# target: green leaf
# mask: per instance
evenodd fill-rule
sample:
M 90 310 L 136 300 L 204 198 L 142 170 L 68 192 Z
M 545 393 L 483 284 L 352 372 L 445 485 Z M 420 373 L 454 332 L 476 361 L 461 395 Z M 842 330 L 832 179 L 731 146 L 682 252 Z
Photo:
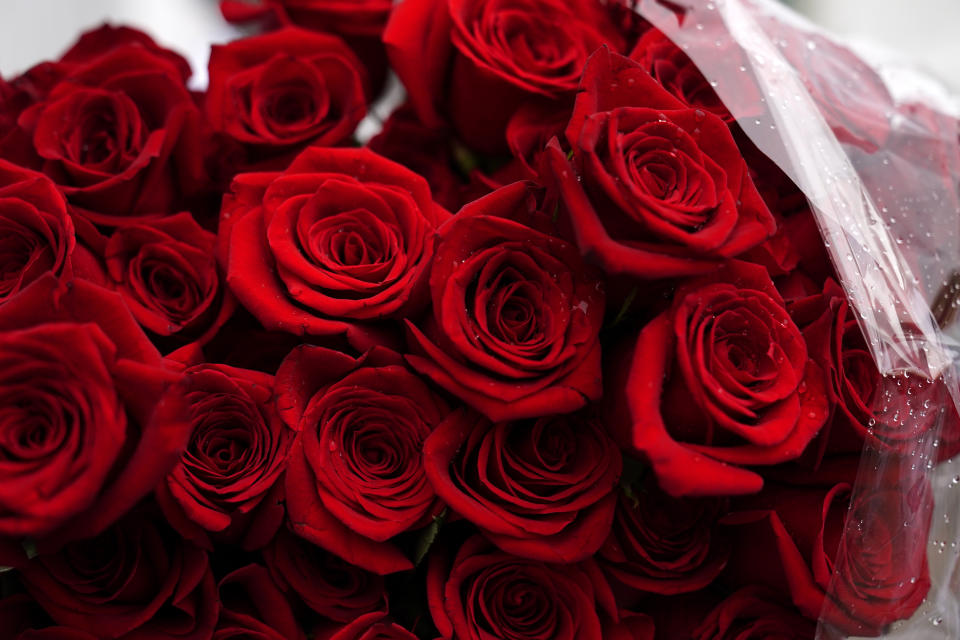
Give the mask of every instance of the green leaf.
M 0 574 L 15 570 L 12 568 L 14 567 L 4 566 L 0 566 Z
M 433 544 L 446 517 L 447 512 L 446 507 L 442 512 L 434 517 L 432 522 L 422 530 L 419 536 L 415 547 L 413 560 L 415 565 L 419 565 L 426 556 L 430 548 Z
M 554 208 L 554 210 L 552 214 L 552 222 L 556 224 L 559 218 L 560 204 L 559 200 L 558 200 Z
M 638 293 L 638 287 L 634 286 L 628 294 L 621 307 L 610 326 L 617 326 L 626 316 L 630 308 Z
M 38 552 L 36 547 L 36 543 L 32 539 L 26 538 L 21 542 L 21 546 L 22 546 L 26 554 L 28 559 L 32 559 L 37 556 Z
M 569 161 L 573 159 L 574 153 L 573 149 L 571 149 L 566 155 L 567 160 Z
M 634 487 L 641 483 L 648 470 L 646 465 L 639 461 L 624 455 L 623 460 L 623 468 L 620 480 L 620 487 L 623 492 L 633 503 L 636 508 L 639 503 Z

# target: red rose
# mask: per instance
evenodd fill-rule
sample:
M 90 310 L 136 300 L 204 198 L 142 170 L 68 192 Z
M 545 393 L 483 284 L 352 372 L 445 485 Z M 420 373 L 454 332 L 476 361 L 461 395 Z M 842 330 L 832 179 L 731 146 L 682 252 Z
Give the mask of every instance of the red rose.
M 784 308 L 783 301 L 763 267 L 732 260 L 711 275 L 686 284 L 676 292 L 672 307 L 649 322 L 614 368 L 617 373 L 608 393 L 611 423 L 622 444 L 650 462 L 662 488 L 671 495 L 728 495 L 756 492 L 763 486 L 761 476 L 739 465 L 773 465 L 797 458 L 818 432 L 830 412 L 820 367 L 809 358 L 803 337 Z
M 218 587 L 222 609 L 216 630 L 213 635 L 213 640 L 245 640 L 249 639 L 266 640 L 302 640 L 307 638 L 301 629 L 291 605 L 270 578 L 266 569 L 260 565 L 252 564 L 231 572 L 221 580 Z
M 751 180 L 746 165 L 726 124 L 714 114 L 688 107 L 668 93 L 635 62 L 604 49 L 591 56 L 584 71 L 581 88 L 566 134 L 574 157 L 571 165 L 557 142 L 551 142 L 545 156 L 581 252 L 608 272 L 643 278 L 661 278 L 703 273 L 715 269 L 723 259 L 732 257 L 762 242 L 775 231 L 775 222 Z
M 616 499 L 613 490 L 621 470 L 620 452 L 598 422 L 589 415 L 577 414 L 494 424 L 479 415 L 460 411 L 452 414 L 428 437 L 424 448 L 425 470 L 438 495 L 459 514 L 479 527 L 486 537 L 505 551 L 521 556 L 551 562 L 576 562 L 588 558 L 599 548 L 609 531 Z
M 345 625 L 330 632 L 320 632 L 314 635 L 317 640 L 417 640 L 417 636 L 387 618 L 385 613 L 377 612 L 364 615 Z
M 494 548 L 480 536 L 474 536 L 464 543 L 448 568 L 437 555 L 432 558 L 427 579 L 429 605 L 434 622 L 443 639 L 478 640 L 489 638 L 549 638 L 553 640 L 599 640 L 603 637 L 599 610 L 610 612 L 612 594 L 594 565 L 587 563 L 576 565 L 554 565 L 516 557 Z
M 0 434 L 0 457 L 5 461 L 0 476 L 0 538 L 34 538 L 42 550 L 67 540 L 96 534 L 123 514 L 152 489 L 173 464 L 188 434 L 183 393 L 178 374 L 163 368 L 163 361 L 131 317 L 119 296 L 79 279 L 62 286 L 48 273 L 0 308 Z
M 327 619 L 343 623 L 351 622 L 362 615 L 376 611 L 386 611 L 386 596 L 383 577 L 352 565 L 324 549 L 306 541 L 283 528 L 263 552 L 264 558 L 272 579 L 283 591 L 295 593 L 305 605 Z
M 184 84 L 185 77 L 178 57 L 165 54 L 146 38 L 140 40 L 121 33 L 100 32 L 97 38 L 68 61 L 65 74 L 42 99 L 21 114 L 18 125 L 31 135 L 35 152 L 42 160 L 43 171 L 58 184 L 68 198 L 96 223 L 119 224 L 142 215 L 169 212 L 185 193 L 195 190 L 201 177 L 202 154 L 197 149 L 198 110 Z
M 203 343 L 212 338 L 233 311 L 235 303 L 221 279 L 215 256 L 216 236 L 200 227 L 188 213 L 181 213 L 170 217 L 121 227 L 112 234 L 104 249 L 105 264 L 111 280 L 140 324 L 158 336 L 171 336 Z
M 107 639 L 126 638 L 175 637 L 184 640 L 210 640 L 217 619 L 218 607 L 215 584 L 205 552 L 188 544 L 162 526 L 157 518 L 145 511 L 134 511 L 95 538 L 73 542 L 54 555 L 39 555 L 20 571 L 23 582 L 28 591 L 55 621 Z
M 778 594 L 760 586 L 749 586 L 738 590 L 721 602 L 705 618 L 694 634 L 694 640 L 766 640 L 773 637 L 785 640 L 808 640 L 816 636 L 816 625 L 801 615 L 788 604 L 782 602 Z
M 514 183 L 465 206 L 458 214 L 440 229 L 440 239 L 430 278 L 434 315 L 420 328 L 406 322 L 415 354 L 407 357 L 413 367 L 496 422 L 573 411 L 598 398 L 601 394 L 599 329 L 603 318 L 604 298 L 600 282 L 589 275 L 573 246 L 524 224 L 541 225 L 545 216 L 537 212 L 530 189 L 523 183 Z
M 436 228 L 449 215 L 432 201 L 427 183 L 416 174 L 367 150 L 309 148 L 297 157 L 284 173 L 240 174 L 233 183 L 232 193 L 225 198 L 220 222 L 220 257 L 226 268 L 228 281 L 237 298 L 267 329 L 314 335 L 363 334 L 362 322 L 406 315 L 425 301 L 428 270 L 433 257 Z
M 926 553 L 933 503 L 930 485 L 920 471 L 904 471 L 894 464 L 877 484 L 866 483 L 855 496 L 848 518 L 860 528 L 844 537 L 851 485 L 843 483 L 826 488 L 791 488 L 773 485 L 756 497 L 743 501 L 725 521 L 733 527 L 732 538 L 737 542 L 725 576 L 731 584 L 765 584 L 789 596 L 797 608 L 812 621 L 820 618 L 849 635 L 877 635 L 891 622 L 909 617 L 922 602 L 930 586 Z
M 668 595 L 697 591 L 711 583 L 723 569 L 731 552 L 726 533 L 716 524 L 727 508 L 726 500 L 707 498 L 674 498 L 664 493 L 651 481 L 620 493 L 610 535 L 598 553 L 597 561 L 611 579 L 637 590 Z
M 692 107 L 697 107 L 714 114 L 729 124 L 733 122 L 734 118 L 720 99 L 710 84 L 690 58 L 665 35 L 656 28 L 650 28 L 639 39 L 628 57 L 637 62 L 667 91 L 686 105 Z
M 294 532 L 362 568 L 381 574 L 412 568 L 410 560 L 389 540 L 397 535 L 427 525 L 442 508 L 423 470 L 423 442 L 448 413 L 445 403 L 403 366 L 399 355 L 377 347 L 358 359 L 325 348 L 302 346 L 290 354 L 277 372 L 277 405 L 284 420 L 298 432 L 286 474 L 286 496 L 289 519 Z
M 0 305 L 44 273 L 52 273 L 58 276 L 70 271 L 71 255 L 75 247 L 74 226 L 67 213 L 65 200 L 52 182 L 43 175 L 0 160 Z
M 470 147 L 486 152 L 506 151 L 504 128 L 519 104 L 530 101 L 550 102 L 558 109 L 569 109 L 586 58 L 601 45 L 608 42 L 618 50 L 623 46 L 601 4 L 592 0 L 565 2 L 554 0 L 409 0 L 396 6 L 383 36 L 393 65 L 422 121 L 433 127 L 449 118 L 460 138 Z
M 947 444 L 953 445 L 957 438 L 958 419 L 942 382 L 909 373 L 893 376 L 881 376 L 868 344 L 859 327 L 856 315 L 839 285 L 828 279 L 821 294 L 795 300 L 791 304 L 791 312 L 798 322 L 805 325 L 803 332 L 812 358 L 824 365 L 827 375 L 826 391 L 836 408 L 818 448 L 818 460 L 826 453 L 860 452 L 866 440 L 876 447 L 904 454 L 914 449 L 925 434 L 940 429 Z
M 206 111 L 212 128 L 249 147 L 251 161 L 255 164 L 273 154 L 308 144 L 331 146 L 346 141 L 365 114 L 366 104 L 364 92 L 365 72 L 353 53 L 337 37 L 293 28 L 286 29 L 212 46 L 209 64 L 210 83 L 205 101 Z
M 270 540 L 283 521 L 283 509 L 278 505 L 282 488 L 278 481 L 285 467 L 294 434 L 280 419 L 273 405 L 273 377 L 258 372 L 214 364 L 202 364 L 186 369 L 187 397 L 190 407 L 192 436 L 177 465 L 157 489 L 157 498 L 171 524 L 183 535 L 203 548 L 213 550 L 211 538 L 219 542 L 239 542 L 246 548 L 258 548 Z

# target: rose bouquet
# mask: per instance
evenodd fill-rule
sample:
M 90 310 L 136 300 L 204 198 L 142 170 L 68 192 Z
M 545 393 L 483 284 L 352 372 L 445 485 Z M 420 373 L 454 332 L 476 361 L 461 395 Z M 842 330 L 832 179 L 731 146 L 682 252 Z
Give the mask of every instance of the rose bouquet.
M 107 26 L 85 33 L 63 56 L 0 82 L 0 633 L 3 639 L 522 640 L 814 638 L 886 635 L 912 624 L 950 634 L 960 617 L 949 590 L 954 510 L 942 480 L 960 444 L 955 367 L 960 157 L 957 119 L 932 95 L 892 81 L 851 51 L 765 2 L 674 3 L 663 0 L 265 0 L 221 3 L 225 19 L 248 24 L 251 35 L 211 48 L 208 89 L 190 92 L 186 60 L 135 29 Z M 358 141 L 357 128 L 391 83 L 391 69 L 405 95 L 371 140 Z

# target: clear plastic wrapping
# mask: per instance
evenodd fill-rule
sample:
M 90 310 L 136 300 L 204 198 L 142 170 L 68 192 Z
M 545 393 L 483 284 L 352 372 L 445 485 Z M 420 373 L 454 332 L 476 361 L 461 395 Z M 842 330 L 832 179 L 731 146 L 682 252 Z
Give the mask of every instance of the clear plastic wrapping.
M 901 65 L 875 65 L 778 4 L 764 0 L 667 1 L 639 0 L 635 11 L 679 46 L 697 67 L 747 137 L 797 185 L 809 202 L 840 282 L 855 312 L 864 342 L 880 373 L 867 413 L 869 427 L 839 553 L 831 565 L 820 568 L 830 577 L 817 637 L 960 638 L 959 576 L 960 466 L 957 460 L 958 363 L 960 359 L 960 151 L 958 144 L 957 105 L 935 82 Z

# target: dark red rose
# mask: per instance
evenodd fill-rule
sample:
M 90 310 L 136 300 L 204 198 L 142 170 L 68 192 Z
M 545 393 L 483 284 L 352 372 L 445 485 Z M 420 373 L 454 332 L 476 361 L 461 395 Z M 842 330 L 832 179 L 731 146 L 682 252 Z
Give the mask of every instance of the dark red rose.
M 600 610 L 611 613 L 612 593 L 595 566 L 588 562 L 575 565 L 554 565 L 516 557 L 495 548 L 480 536 L 473 536 L 461 547 L 448 568 L 438 555 L 432 556 L 427 581 L 430 610 L 435 624 L 443 639 L 478 640 L 489 638 L 526 638 L 544 640 L 600 640 L 605 637 L 602 632 Z
M 855 496 L 846 524 L 851 485 L 843 483 L 827 488 L 797 488 L 773 485 L 754 498 L 743 501 L 727 519 L 736 544 L 724 579 L 731 584 L 764 584 L 785 594 L 804 615 L 812 620 L 821 619 L 849 635 L 876 635 L 891 622 L 909 617 L 922 602 L 930 586 L 926 552 L 933 504 L 931 487 L 921 471 L 906 471 L 909 460 L 886 469 L 881 482 L 864 484 Z M 845 535 L 845 526 L 857 527 Z
M 798 458 L 823 425 L 830 409 L 820 366 L 809 358 L 803 337 L 785 309 L 783 301 L 763 267 L 732 260 L 712 274 L 688 283 L 676 291 L 672 307 L 649 322 L 613 367 L 616 372 L 608 394 L 611 426 L 622 444 L 649 462 L 662 488 L 671 495 L 729 495 L 756 492 L 763 486 L 760 475 L 740 465 L 774 465 Z
M 449 120 L 459 136 L 469 147 L 486 152 L 506 151 L 504 128 L 518 106 L 528 101 L 551 102 L 558 109 L 569 109 L 584 64 L 590 54 L 605 42 L 620 50 L 623 46 L 601 3 L 590 0 L 563 2 L 556 0 L 410 0 L 395 7 L 383 36 L 393 65 L 422 121 L 431 127 Z
M 440 239 L 430 278 L 434 314 L 421 328 L 407 322 L 415 354 L 407 357 L 413 367 L 490 418 L 499 421 L 574 411 L 601 394 L 599 329 L 603 318 L 604 297 L 600 282 L 590 274 L 571 245 L 525 224 L 538 225 L 545 215 L 537 212 L 532 193 L 524 183 L 514 183 L 465 206 L 458 214 L 440 229 Z
M 119 224 L 139 216 L 169 212 L 181 197 L 197 189 L 202 178 L 202 153 L 198 146 L 199 112 L 185 86 L 179 56 L 165 54 L 145 37 L 133 38 L 126 32 L 112 33 L 107 30 L 92 40 L 67 62 L 65 74 L 42 99 L 19 115 L 18 125 L 31 135 L 35 152 L 42 160 L 43 171 L 58 184 L 69 200 L 98 224 Z
M 719 603 L 715 609 L 708 614 L 693 636 L 694 640 L 766 640 L 770 638 L 779 638 L 785 640 L 812 640 L 816 634 L 816 626 L 814 622 L 803 617 L 796 609 L 784 602 L 777 593 L 761 586 L 749 586 L 738 590 Z
M 216 236 L 200 227 L 187 212 L 173 216 L 125 226 L 115 230 L 104 248 L 105 264 L 111 280 L 140 324 L 157 336 L 173 336 L 203 344 L 212 338 L 233 311 L 235 304 L 219 274 L 215 254 Z
M 331 631 L 323 631 L 316 633 L 314 637 L 318 640 L 417 640 L 417 636 L 389 619 L 384 612 L 376 612 L 363 615 L 351 622 Z
M 225 197 L 220 224 L 220 257 L 227 270 L 229 284 L 241 303 L 269 330 L 280 330 L 302 335 L 362 334 L 362 322 L 407 315 L 425 302 L 428 272 L 434 254 L 435 230 L 449 214 L 433 202 L 426 180 L 402 167 L 365 149 L 331 149 L 311 148 L 301 153 L 283 173 L 240 174 L 234 181 L 231 194 Z
M 391 541 L 397 534 L 427 525 L 443 509 L 423 470 L 423 443 L 448 412 L 446 405 L 424 383 L 403 366 L 400 356 L 381 348 L 374 348 L 358 359 L 325 348 L 302 346 L 288 356 L 277 372 L 277 405 L 284 420 L 298 432 L 286 473 L 286 501 L 292 531 L 357 566 L 381 574 L 412 568 L 412 564 Z
M 495 424 L 472 412 L 457 411 L 442 422 L 427 439 L 424 449 L 425 471 L 438 495 L 459 514 L 479 527 L 486 537 L 503 550 L 521 556 L 549 562 L 576 562 L 586 559 L 599 549 L 610 530 L 616 498 L 613 491 L 621 471 L 621 453 L 597 420 L 587 413 L 571 414 Z
M 730 545 L 724 530 L 717 526 L 719 518 L 726 513 L 727 501 L 711 498 L 673 498 L 661 491 L 654 483 L 648 481 L 620 493 L 610 535 L 598 553 L 597 562 L 612 579 L 633 589 L 667 595 L 696 591 L 710 584 L 723 570 L 730 552 Z
M 585 69 L 578 98 L 565 134 L 574 154 L 569 162 L 557 142 L 551 142 L 545 156 L 581 252 L 608 272 L 643 278 L 662 278 L 709 272 L 720 264 L 762 242 L 775 231 L 775 221 L 756 190 L 742 156 L 726 124 L 719 117 L 702 109 L 688 107 L 663 89 L 638 63 L 603 49 L 592 55 Z
M 270 540 L 283 521 L 283 509 L 279 505 L 282 487 L 278 481 L 285 467 L 294 434 L 280 419 L 274 407 L 273 377 L 262 373 L 215 364 L 201 364 L 186 369 L 187 399 L 190 407 L 192 436 L 177 465 L 157 489 L 157 498 L 169 521 L 181 534 L 208 550 L 214 549 L 211 539 L 220 542 L 238 542 L 246 548 L 258 548 Z
M 213 635 L 213 640 L 302 640 L 306 638 L 296 618 L 292 607 L 283 594 L 271 580 L 267 571 L 263 566 L 252 564 L 234 571 L 221 580 L 218 587 L 221 605 L 220 617 Z
M 351 622 L 362 615 L 376 611 L 386 611 L 386 596 L 383 577 L 350 564 L 339 557 L 291 533 L 285 528 L 280 530 L 270 545 L 264 549 L 263 555 L 272 580 L 285 591 L 295 593 L 304 604 L 327 619 L 343 623 Z
M 252 164 L 256 164 L 274 154 L 310 144 L 330 146 L 343 142 L 350 136 L 366 111 L 364 70 L 350 49 L 337 37 L 292 27 L 212 47 L 209 64 L 210 84 L 205 101 L 207 115 L 213 129 L 248 147 Z
M 831 279 L 826 282 L 822 293 L 792 301 L 790 309 L 797 322 L 804 326 L 803 332 L 812 358 L 824 365 L 827 381 L 826 390 L 836 409 L 818 444 L 817 461 L 827 454 L 860 452 L 866 440 L 878 448 L 904 454 L 914 449 L 925 434 L 940 429 L 947 444 L 952 446 L 957 437 L 958 419 L 943 383 L 918 374 L 881 375 L 868 344 L 859 327 L 856 314 L 839 285 Z
M 98 533 L 124 513 L 153 488 L 176 460 L 189 432 L 179 375 L 163 367 L 162 359 L 143 334 L 118 295 L 78 279 L 64 286 L 48 273 L 0 308 L 0 459 L 0 537 L 7 539 L 33 538 L 42 550 L 64 541 Z
M 0 305 L 43 274 L 52 273 L 58 276 L 71 273 L 71 257 L 75 247 L 74 226 L 67 213 L 65 200 L 52 182 L 43 175 L 0 160 Z
M 732 123 L 734 119 L 707 80 L 689 57 L 662 32 L 655 28 L 651 28 L 640 37 L 628 57 L 637 62 L 667 91 L 688 106 L 700 108 L 716 115 L 727 123 Z
M 26 589 L 56 622 L 93 634 L 98 638 L 176 638 L 186 640 L 207 640 L 211 638 L 218 613 L 216 588 L 206 554 L 201 550 L 183 541 L 146 510 L 136 510 L 96 537 L 71 543 L 55 554 L 35 557 L 20 573 Z
M 40 629 L 29 629 L 16 636 L 16 640 L 98 640 L 97 637 L 85 631 L 66 627 L 57 626 Z

